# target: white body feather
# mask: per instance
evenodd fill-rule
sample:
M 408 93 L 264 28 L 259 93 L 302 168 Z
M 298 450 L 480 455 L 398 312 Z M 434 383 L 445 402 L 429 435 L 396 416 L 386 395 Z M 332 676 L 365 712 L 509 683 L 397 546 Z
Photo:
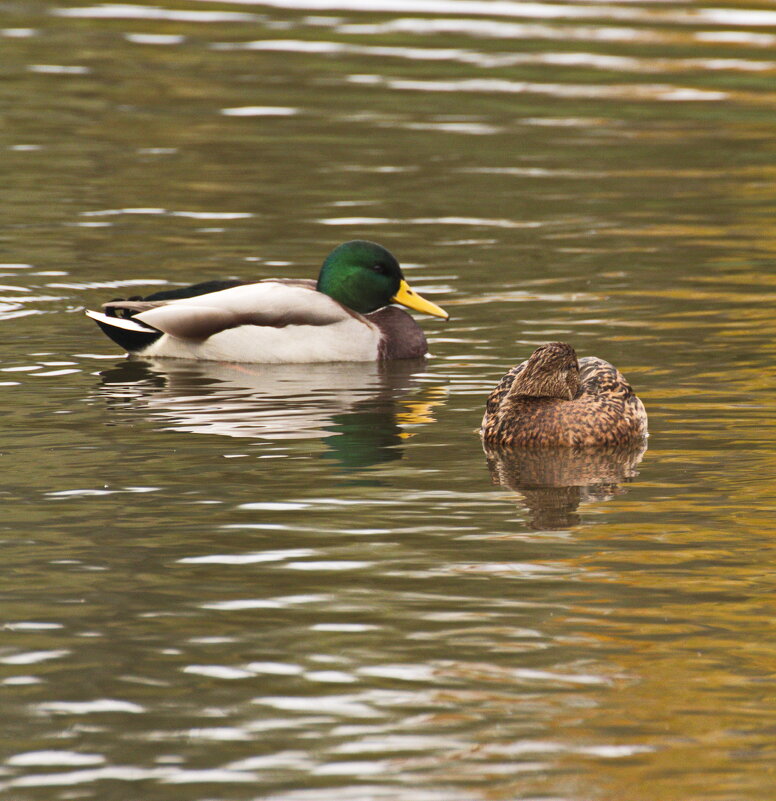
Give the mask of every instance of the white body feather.
M 220 332 L 203 341 L 182 339 L 165 334 L 141 352 L 143 356 L 222 361 L 262 363 L 289 363 L 351 361 L 375 361 L 378 355 L 379 330 L 366 320 L 352 317 L 340 322 L 322 326 L 299 325 L 276 328 L 264 326 L 245 325 Z
M 148 331 L 145 324 L 163 332 L 161 337 L 139 352 L 144 356 L 202 360 L 263 363 L 290 363 L 377 360 L 381 333 L 378 327 L 363 316 L 349 310 L 330 297 L 308 286 L 267 281 L 226 289 L 190 298 L 172 300 L 134 315 L 131 320 L 92 312 L 86 313 L 100 322 L 135 331 Z

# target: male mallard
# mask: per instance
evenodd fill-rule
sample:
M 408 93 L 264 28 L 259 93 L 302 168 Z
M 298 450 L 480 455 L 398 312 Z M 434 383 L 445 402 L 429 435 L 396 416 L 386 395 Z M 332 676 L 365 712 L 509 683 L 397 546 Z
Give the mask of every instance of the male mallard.
M 595 357 L 586 357 L 578 361 L 574 350 L 569 344 L 554 342 L 538 347 L 528 360 L 512 368 L 489 395 L 480 433 L 487 446 L 528 448 L 549 446 L 576 447 L 619 445 L 647 437 L 647 416 L 643 405 L 625 378 L 610 363 Z
M 111 339 L 133 355 L 233 362 L 280 363 L 366 361 L 423 357 L 428 352 L 425 334 L 408 313 L 386 304 L 395 302 L 420 312 L 448 319 L 448 313 L 410 288 L 395 257 L 388 250 L 370 241 L 354 240 L 336 247 L 324 261 L 317 280 L 269 279 L 253 283 L 233 280 L 203 282 L 186 288 L 161 291 L 144 298 L 116 300 L 104 304 L 104 312 L 86 311 Z

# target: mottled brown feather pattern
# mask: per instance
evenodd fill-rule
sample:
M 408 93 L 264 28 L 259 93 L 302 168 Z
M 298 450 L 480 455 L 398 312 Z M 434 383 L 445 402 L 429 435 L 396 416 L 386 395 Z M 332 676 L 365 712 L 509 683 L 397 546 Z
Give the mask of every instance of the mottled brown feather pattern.
M 592 356 L 577 360 L 574 349 L 564 343 L 549 343 L 536 350 L 528 360 L 512 368 L 489 395 L 482 423 L 481 433 L 486 444 L 493 446 L 530 448 L 551 446 L 572 447 L 609 446 L 643 439 L 647 434 L 647 416 L 643 405 L 621 373 L 606 361 Z

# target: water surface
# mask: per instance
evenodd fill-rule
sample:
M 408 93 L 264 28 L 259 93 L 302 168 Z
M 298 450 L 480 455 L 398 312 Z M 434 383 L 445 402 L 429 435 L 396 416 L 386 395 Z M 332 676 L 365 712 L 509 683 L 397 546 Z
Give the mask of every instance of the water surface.
M 776 13 L 770 3 L 743 2 L 516 3 L 449 0 L 102 3 L 6 2 L 0 11 L 3 184 L 0 230 L 0 369 L 3 571 L 0 652 L 2 792 L 15 801 L 46 799 L 271 799 L 279 801 L 543 799 L 759 801 L 772 793 L 774 705 L 774 400 Z M 433 357 L 405 364 L 298 367 L 126 361 L 81 312 L 110 298 L 217 277 L 312 276 L 331 247 L 355 236 L 378 240 L 398 255 L 413 286 L 451 311 L 451 322 L 423 319 Z M 547 340 L 564 340 L 620 366 L 649 408 L 649 450 L 580 460 L 488 460 L 475 433 L 487 392 L 508 368 Z

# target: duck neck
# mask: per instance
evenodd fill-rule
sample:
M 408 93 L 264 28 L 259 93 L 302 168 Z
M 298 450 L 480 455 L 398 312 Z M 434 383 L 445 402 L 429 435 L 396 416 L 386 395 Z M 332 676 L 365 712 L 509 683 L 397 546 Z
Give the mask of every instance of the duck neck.
M 580 387 L 578 371 L 569 372 L 547 373 L 540 375 L 533 375 L 525 371 L 516 376 L 507 396 L 510 401 L 522 401 L 542 399 L 550 399 L 571 401 L 577 395 Z

